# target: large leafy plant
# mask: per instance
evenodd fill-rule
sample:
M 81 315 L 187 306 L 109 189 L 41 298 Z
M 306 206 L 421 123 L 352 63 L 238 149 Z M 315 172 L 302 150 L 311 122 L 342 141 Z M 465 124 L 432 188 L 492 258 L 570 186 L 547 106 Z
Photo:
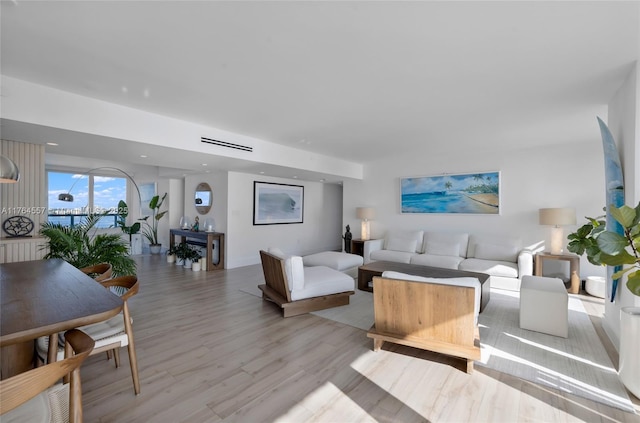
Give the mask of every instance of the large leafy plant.
M 120 200 L 118 206 L 118 216 L 116 221 L 116 225 L 121 228 L 121 229 L 125 234 L 129 235 L 129 242 L 132 243 L 132 235 L 136 234 L 140 231 L 141 227 L 141 222 L 134 222 L 131 226 L 127 225 L 127 219 L 129 212 L 128 206 L 124 200 Z
M 613 280 L 621 279 L 626 273 L 627 277 L 627 286 L 634 295 L 640 296 L 640 203 L 634 208 L 624 205 L 618 208 L 612 205 L 610 207 L 611 216 L 623 227 L 623 235 L 605 229 L 605 223 L 602 217 L 596 218 L 586 218 L 590 221 L 569 236 L 568 250 L 579 255 L 586 254 L 589 262 L 598 265 L 623 266 L 623 268 L 612 275 Z
M 142 229 L 143 236 L 148 240 L 150 245 L 159 245 L 158 236 L 158 221 L 169 211 L 159 211 L 167 195 L 166 192 L 160 199 L 160 195 L 155 195 L 150 201 L 149 208 L 152 212 L 151 216 L 145 216 L 142 220 L 144 225 Z
M 44 257 L 45 259 L 60 258 L 78 268 L 96 265 L 102 263 L 108 263 L 112 265 L 114 275 L 133 275 L 136 271 L 136 262 L 128 255 L 128 244 L 117 234 L 97 233 L 96 225 L 105 214 L 90 214 L 83 222 L 73 227 L 66 226 L 56 223 L 45 222 L 40 229 L 40 234 L 46 238 L 46 244 L 42 248 L 48 249 L 48 253 Z

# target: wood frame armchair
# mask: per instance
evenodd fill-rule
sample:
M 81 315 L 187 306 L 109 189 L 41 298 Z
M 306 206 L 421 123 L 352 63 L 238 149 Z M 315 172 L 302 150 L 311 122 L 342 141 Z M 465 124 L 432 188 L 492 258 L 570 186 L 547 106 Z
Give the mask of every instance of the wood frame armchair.
M 373 288 L 375 323 L 366 335 L 374 340 L 374 351 L 379 350 L 384 342 L 390 342 L 462 358 L 467 361 L 466 372 L 473 372 L 473 361 L 481 358 L 479 329 L 475 321 L 475 291 L 472 287 L 420 282 L 380 277 L 373 277 Z
M 24 418 L 24 410 L 18 411 L 19 407 L 36 397 L 47 392 L 59 379 L 70 374 L 69 393 L 68 397 L 69 421 L 73 423 L 81 423 L 83 419 L 80 371 L 80 365 L 90 354 L 94 346 L 94 340 L 78 329 L 73 329 L 65 332 L 65 356 L 63 360 L 54 362 L 17 375 L 5 380 L 0 381 L 0 412 L 3 416 L 0 420 L 11 422 L 15 418 Z M 60 399 L 62 403 L 67 399 L 62 395 L 52 395 L 51 398 Z M 51 399 L 45 398 L 41 403 L 48 405 Z M 60 404 L 63 409 L 65 404 Z
M 271 301 L 277 304 L 282 310 L 284 317 L 289 317 L 338 306 L 349 304 L 349 296 L 354 294 L 353 285 L 351 290 L 325 295 L 320 295 L 302 299 L 292 300 L 290 287 L 285 270 L 285 260 L 265 251 L 261 250 L 260 253 L 263 271 L 266 283 L 257 287 L 263 292 L 262 299 Z M 330 274 L 338 275 L 350 279 L 353 283 L 353 279 L 334 269 L 326 268 L 326 271 Z
M 97 282 L 101 282 L 111 278 L 113 273 L 112 265 L 109 263 L 101 263 L 96 265 L 84 267 L 79 269 L 79 270 L 88 275 L 93 277 Z
M 139 292 L 139 282 L 137 276 L 129 275 L 109 279 L 99 283 L 123 299 L 123 312 L 106 321 L 85 326 L 80 328 L 92 337 L 96 344 L 91 355 L 104 352 L 113 353 L 116 368 L 120 365 L 119 349 L 126 346 L 128 350 L 131 371 L 135 394 L 140 394 L 140 387 L 137 362 L 131 317 L 127 300 Z M 49 337 L 40 337 L 37 342 L 37 350 L 39 358 L 44 361 L 45 353 L 52 354 L 49 350 Z M 62 350 L 58 347 L 57 358 L 61 358 Z

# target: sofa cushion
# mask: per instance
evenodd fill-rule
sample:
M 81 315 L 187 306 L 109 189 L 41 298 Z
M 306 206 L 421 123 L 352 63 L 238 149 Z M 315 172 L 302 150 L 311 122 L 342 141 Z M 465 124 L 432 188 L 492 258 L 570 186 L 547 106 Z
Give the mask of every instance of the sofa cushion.
M 388 241 L 386 249 L 388 250 L 406 252 L 412 253 L 416 251 L 417 241 L 416 239 L 407 239 L 403 238 L 391 237 Z
M 416 244 L 414 252 L 422 252 L 423 242 L 424 231 L 404 231 L 398 230 L 396 231 L 390 231 L 385 238 L 385 242 L 384 249 L 389 249 L 389 243 L 391 239 L 396 238 L 412 240 L 416 240 Z
M 459 256 L 460 249 L 459 244 L 455 243 L 445 243 L 434 241 L 425 240 L 425 246 L 424 250 L 425 254 L 437 255 L 444 256 Z
M 290 292 L 292 292 L 303 288 L 305 284 L 305 276 L 302 257 L 298 256 L 290 256 L 285 259 L 285 271 L 287 278 L 289 288 Z
M 486 254 L 489 249 L 489 258 L 492 254 L 501 253 L 506 259 L 509 254 L 504 254 L 510 252 L 510 248 L 515 250 L 515 258 L 507 260 L 496 259 L 500 261 L 510 261 L 517 262 L 517 256 L 522 249 L 522 244 L 521 240 L 504 235 L 496 234 L 482 234 L 480 235 L 470 235 L 469 240 L 468 249 L 466 257 L 471 258 L 478 258 L 476 250 L 479 245 L 486 244 L 490 246 L 496 246 L 505 247 L 505 251 L 500 252 L 495 248 L 491 248 L 481 247 L 481 254 Z
M 475 247 L 475 258 L 487 260 L 514 262 L 517 262 L 518 248 L 512 244 L 511 245 L 507 244 L 502 245 L 483 243 L 478 243 Z
M 453 256 L 466 257 L 469 239 L 469 234 L 464 233 L 425 232 L 424 239 L 423 251 L 430 254 Z
M 390 279 L 406 280 L 415 282 L 434 283 L 444 285 L 462 286 L 474 288 L 475 295 L 474 296 L 474 308 L 475 324 L 477 324 L 478 315 L 480 310 L 481 292 L 481 282 L 476 278 L 470 277 L 448 278 L 431 278 L 413 275 L 392 271 L 386 271 L 382 273 L 382 277 Z
M 491 276 L 518 278 L 518 267 L 516 263 L 503 261 L 486 260 L 474 258 L 470 258 L 462 261 L 459 266 L 459 270 L 477 272 L 489 274 Z
M 460 263 L 465 259 L 458 256 L 448 256 L 428 254 L 416 254 L 411 257 L 410 264 L 437 267 L 457 270 Z
M 303 262 L 304 266 L 324 266 L 332 268 L 336 270 L 343 271 L 363 265 L 363 257 L 359 255 L 334 251 L 326 251 L 309 255 L 303 257 Z
M 291 291 L 291 298 L 293 301 L 344 292 L 353 291 L 355 286 L 353 278 L 343 273 L 325 266 L 315 266 L 311 267 L 306 267 L 304 277 L 305 282 L 303 288 Z
M 409 264 L 412 256 L 418 255 L 416 253 L 412 253 L 396 251 L 388 250 L 377 250 L 371 252 L 370 257 L 371 260 L 388 261 L 403 263 Z

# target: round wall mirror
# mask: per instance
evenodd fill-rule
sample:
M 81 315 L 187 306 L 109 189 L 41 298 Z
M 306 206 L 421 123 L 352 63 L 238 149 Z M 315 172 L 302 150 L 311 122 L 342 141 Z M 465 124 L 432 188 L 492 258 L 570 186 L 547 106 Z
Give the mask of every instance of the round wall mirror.
M 201 183 L 196 187 L 195 196 L 195 205 L 196 209 L 199 214 L 206 214 L 210 211 L 212 204 L 212 191 L 210 186 L 206 183 Z

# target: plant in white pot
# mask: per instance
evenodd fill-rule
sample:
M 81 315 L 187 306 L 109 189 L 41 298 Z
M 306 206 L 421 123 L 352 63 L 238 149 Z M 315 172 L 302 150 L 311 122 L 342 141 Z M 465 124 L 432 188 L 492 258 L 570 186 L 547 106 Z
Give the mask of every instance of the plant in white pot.
M 167 192 L 160 198 L 159 194 L 150 199 L 149 208 L 152 212 L 151 216 L 146 216 L 142 218 L 143 224 L 142 232 L 145 238 L 149 241 L 150 251 L 153 254 L 159 254 L 161 249 L 161 244 L 158 239 L 158 226 L 159 220 L 168 212 L 167 210 L 159 211 L 167 195 Z
M 613 266 L 624 266 L 611 277 L 616 280 L 627 276 L 626 286 L 633 295 L 640 296 L 640 203 L 634 208 L 624 205 L 620 207 L 610 206 L 609 213 L 622 226 L 623 235 L 613 231 L 605 230 L 603 220 L 588 218 L 589 222 L 568 236 L 569 241 L 568 250 L 580 255 L 586 253 L 588 260 L 592 263 Z M 640 398 L 640 307 L 622 307 L 621 311 L 619 375 L 623 383 L 636 397 Z

